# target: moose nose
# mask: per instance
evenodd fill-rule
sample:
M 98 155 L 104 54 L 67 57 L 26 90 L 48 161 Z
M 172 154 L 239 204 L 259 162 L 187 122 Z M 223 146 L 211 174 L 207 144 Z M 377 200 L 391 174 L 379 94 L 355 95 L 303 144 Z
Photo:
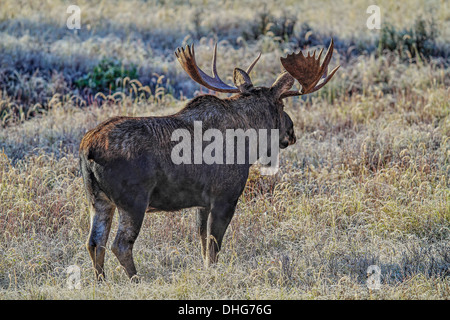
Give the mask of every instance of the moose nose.
M 290 138 L 290 142 L 289 145 L 295 144 L 296 142 L 296 136 L 294 135 L 293 135 L 291 140 Z
M 283 149 L 287 148 L 290 144 L 290 142 L 285 140 L 284 140 L 280 142 L 279 146 L 282 150 Z

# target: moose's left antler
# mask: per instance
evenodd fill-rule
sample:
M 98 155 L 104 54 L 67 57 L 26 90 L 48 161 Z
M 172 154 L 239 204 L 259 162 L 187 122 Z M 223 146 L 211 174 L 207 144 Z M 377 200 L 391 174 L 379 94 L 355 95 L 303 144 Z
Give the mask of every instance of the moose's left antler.
M 280 58 L 282 65 L 291 76 L 298 80 L 302 87 L 301 91 L 288 91 L 282 94 L 280 98 L 285 98 L 291 96 L 297 96 L 315 92 L 324 86 L 333 76 L 340 66 L 338 66 L 332 70 L 330 74 L 328 74 L 328 65 L 332 56 L 334 45 L 333 39 L 332 39 L 326 55 L 322 64 L 319 62 L 323 51 L 323 48 L 319 53 L 318 57 L 316 60 L 315 50 L 311 56 L 309 52 L 305 57 L 301 51 L 297 54 L 293 53 L 284 58 Z
M 208 75 L 198 67 L 195 57 L 194 44 L 190 45 L 192 46 L 187 45 L 186 48 L 177 48 L 175 54 L 178 60 L 183 68 L 190 77 L 195 81 L 201 85 L 207 88 L 218 92 L 233 93 L 238 93 L 242 91 L 239 88 L 233 87 L 226 84 L 220 79 L 217 73 L 216 62 L 217 48 L 217 44 L 216 42 L 214 49 L 212 64 L 212 71 L 213 77 Z M 261 56 L 261 52 L 257 57 L 247 69 L 246 71 L 247 75 L 249 74 Z

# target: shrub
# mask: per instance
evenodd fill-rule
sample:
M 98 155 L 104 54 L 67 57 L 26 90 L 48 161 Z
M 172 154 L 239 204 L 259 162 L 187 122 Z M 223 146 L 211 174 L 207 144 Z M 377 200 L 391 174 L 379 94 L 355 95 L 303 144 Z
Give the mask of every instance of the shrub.
M 439 31 L 434 20 L 433 19 L 427 20 L 423 18 L 418 18 L 412 27 L 408 29 L 398 30 L 393 26 L 387 23 L 381 30 L 379 42 L 379 51 L 381 52 L 385 50 L 393 51 L 397 51 L 401 57 L 405 55 L 412 58 L 417 57 L 417 55 L 422 58 L 427 58 L 434 54 L 437 51 L 436 46 L 436 39 L 439 33 Z
M 131 79 L 137 79 L 138 75 L 136 66 L 132 65 L 128 68 L 127 68 L 120 62 L 109 59 L 102 59 L 97 66 L 94 67 L 92 71 L 87 74 L 74 82 L 78 88 L 89 88 L 95 92 L 108 90 L 113 91 L 117 90 L 116 80 L 119 78 L 123 78 L 127 77 Z
M 280 41 L 289 41 L 294 33 L 294 28 L 297 21 L 295 16 L 286 12 L 283 13 L 280 17 L 276 17 L 269 12 L 265 5 L 262 10 L 258 11 L 255 15 L 254 22 L 250 25 L 249 29 L 243 31 L 242 34 L 243 38 L 247 40 L 256 40 L 262 35 L 268 35 L 273 37 Z

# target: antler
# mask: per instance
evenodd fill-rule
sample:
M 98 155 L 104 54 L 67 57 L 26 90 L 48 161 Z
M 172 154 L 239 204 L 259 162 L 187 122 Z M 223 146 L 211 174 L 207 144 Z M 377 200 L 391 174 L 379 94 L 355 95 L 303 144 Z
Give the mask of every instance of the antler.
M 320 51 L 317 60 L 315 57 L 315 50 L 312 55 L 308 52 L 307 56 L 304 56 L 301 51 L 297 54 L 293 53 L 284 58 L 280 58 L 282 64 L 288 73 L 296 79 L 302 86 L 301 91 L 288 91 L 282 94 L 280 98 L 285 98 L 291 96 L 295 96 L 302 95 L 314 92 L 323 87 L 333 76 L 340 66 L 338 66 L 332 70 L 328 76 L 328 65 L 332 56 L 334 45 L 333 39 L 332 39 L 326 55 L 322 64 L 320 64 L 320 60 L 323 50 Z
M 196 63 L 195 57 L 194 44 L 190 45 L 192 46 L 187 45 L 186 48 L 177 48 L 175 54 L 178 60 L 183 68 L 190 77 L 195 81 L 205 87 L 212 90 L 220 92 L 233 93 L 239 93 L 240 91 L 238 88 L 230 86 L 224 83 L 219 77 L 217 73 L 216 65 L 217 43 L 216 43 L 214 48 L 214 52 L 212 62 L 212 71 L 213 77 L 209 76 L 198 67 Z M 261 52 L 258 56 L 247 69 L 245 73 L 249 74 L 261 56 Z

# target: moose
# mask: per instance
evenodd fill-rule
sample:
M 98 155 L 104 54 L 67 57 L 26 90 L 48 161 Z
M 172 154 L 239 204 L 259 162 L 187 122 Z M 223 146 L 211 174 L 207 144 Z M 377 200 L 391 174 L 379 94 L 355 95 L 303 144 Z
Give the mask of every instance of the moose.
M 200 95 L 192 99 L 177 113 L 167 116 L 131 117 L 119 116 L 111 118 L 86 133 L 80 144 L 79 154 L 81 171 L 90 208 L 90 231 L 86 245 L 92 260 L 97 280 L 105 278 L 104 265 L 105 249 L 116 207 L 119 215 L 117 234 L 110 248 L 131 279 L 137 279 L 137 272 L 133 259 L 132 250 L 141 228 L 146 212 L 161 211 L 176 211 L 186 208 L 197 208 L 197 228 L 200 241 L 202 258 L 206 267 L 217 262 L 225 232 L 234 214 L 238 200 L 244 189 L 253 162 L 247 160 L 243 163 L 175 164 L 171 158 L 171 152 L 177 141 L 172 140 L 174 130 L 183 129 L 193 133 L 193 124 L 200 121 L 204 129 L 214 129 L 224 132 L 228 129 L 257 130 L 278 130 L 279 148 L 268 147 L 267 153 L 271 154 L 294 143 L 296 139 L 291 118 L 284 110 L 283 98 L 305 95 L 319 90 L 333 77 L 339 66 L 328 73 L 328 65 L 332 57 L 333 39 L 321 64 L 322 49 L 316 58 L 315 51 L 304 56 L 302 52 L 290 54 L 280 60 L 284 70 L 270 87 L 254 87 L 249 75 L 261 53 L 246 70 L 235 68 L 233 75 L 234 87 L 224 83 L 218 76 L 216 66 L 217 42 L 214 48 L 211 77 L 197 66 L 193 44 L 176 50 L 175 54 L 185 72 L 200 85 L 213 91 L 234 94 L 224 99 L 210 94 Z M 301 86 L 301 90 L 291 90 L 296 79 Z

